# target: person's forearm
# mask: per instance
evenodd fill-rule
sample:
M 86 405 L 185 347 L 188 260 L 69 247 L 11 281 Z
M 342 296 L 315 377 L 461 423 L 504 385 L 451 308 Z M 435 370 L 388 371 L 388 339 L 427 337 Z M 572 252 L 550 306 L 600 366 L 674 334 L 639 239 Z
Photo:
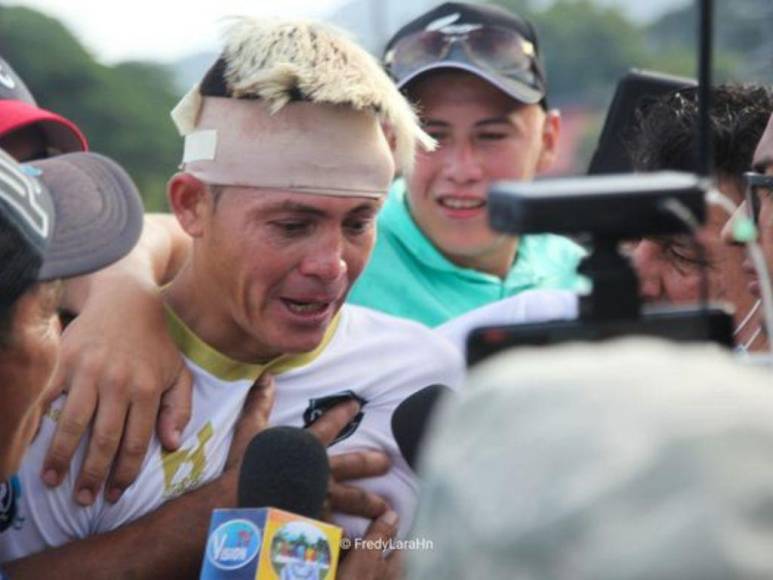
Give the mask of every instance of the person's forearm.
M 89 275 L 66 280 L 63 302 L 63 309 L 77 314 L 81 311 L 86 301 L 94 291 L 104 291 L 110 294 L 115 284 L 122 285 L 129 281 L 140 286 L 156 287 L 167 283 L 174 277 L 188 257 L 191 241 L 179 225 L 175 217 L 168 214 L 146 214 L 142 235 L 136 246 L 127 256 L 109 267 Z
M 233 469 L 201 488 L 175 499 L 137 520 L 113 531 L 73 542 L 64 546 L 39 553 L 4 565 L 4 569 L 12 580 L 19 578 L 41 578 L 51 575 L 63 580 L 102 580 L 157 579 L 194 578 L 198 576 L 205 547 L 211 511 L 216 508 L 236 507 L 236 482 L 237 470 Z

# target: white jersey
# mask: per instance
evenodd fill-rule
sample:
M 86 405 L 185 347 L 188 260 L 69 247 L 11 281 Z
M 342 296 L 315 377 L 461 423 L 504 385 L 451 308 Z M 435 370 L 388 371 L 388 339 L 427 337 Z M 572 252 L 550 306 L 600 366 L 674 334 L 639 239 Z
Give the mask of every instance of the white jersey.
M 453 343 L 461 352 L 466 353 L 466 342 L 468 334 L 477 327 L 515 324 L 538 323 L 554 320 L 575 319 L 578 315 L 579 296 L 572 291 L 554 290 L 531 290 L 478 308 L 451 320 L 435 328 L 437 332 Z
M 417 489 L 414 475 L 401 456 L 391 432 L 391 415 L 396 406 L 410 394 L 433 383 L 459 387 L 465 374 L 461 355 L 450 343 L 422 325 L 352 305 L 345 305 L 317 351 L 268 365 L 276 380 L 276 402 L 270 419 L 273 425 L 303 426 L 337 401 L 336 395 L 355 396 L 364 401 L 360 415 L 351 423 L 345 436 L 329 448 L 331 454 L 360 450 L 384 450 L 392 460 L 392 469 L 384 476 L 358 481 L 358 485 L 385 498 L 400 517 L 401 535 L 409 529 L 415 509 Z M 216 478 L 223 470 L 234 428 L 251 385 L 265 367 L 241 364 L 225 357 L 201 341 L 178 320 L 172 317 L 170 327 L 194 377 L 192 417 L 184 432 L 181 448 L 173 453 L 163 452 L 157 439 L 152 442 L 139 477 L 116 504 L 108 504 L 101 494 L 92 506 L 84 508 L 73 502 L 74 484 L 87 447 L 82 441 L 65 480 L 57 489 L 47 489 L 40 476 L 44 455 L 54 433 L 56 411 L 48 413 L 19 473 L 22 492 L 15 524 L 0 536 L 0 563 L 94 534 L 109 531 L 161 506 L 165 501 Z M 362 536 L 368 521 L 341 515 L 336 520 L 354 536 Z

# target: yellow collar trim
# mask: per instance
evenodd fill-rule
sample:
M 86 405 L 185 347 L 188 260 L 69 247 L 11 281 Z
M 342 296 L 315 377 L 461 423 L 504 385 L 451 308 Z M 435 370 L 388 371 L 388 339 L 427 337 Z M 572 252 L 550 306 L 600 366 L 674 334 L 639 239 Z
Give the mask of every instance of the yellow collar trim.
M 250 364 L 232 359 L 216 350 L 195 334 L 177 315 L 169 305 L 165 305 L 167 326 L 171 336 L 181 353 L 200 367 L 218 378 L 225 381 L 254 380 L 268 370 L 275 375 L 283 373 L 309 364 L 321 355 L 332 339 L 340 322 L 340 312 L 335 315 L 324 335 L 323 339 L 318 347 L 312 351 L 296 355 L 281 355 L 265 364 Z

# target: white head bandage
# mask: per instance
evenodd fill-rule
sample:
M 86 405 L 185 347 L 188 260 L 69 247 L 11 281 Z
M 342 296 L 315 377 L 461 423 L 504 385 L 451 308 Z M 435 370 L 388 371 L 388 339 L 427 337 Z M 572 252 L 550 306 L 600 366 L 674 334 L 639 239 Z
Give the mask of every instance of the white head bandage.
M 290 191 L 334 195 L 384 195 L 396 171 L 410 172 L 417 142 L 429 150 L 435 144 L 420 128 L 412 108 L 369 54 L 328 25 L 304 22 L 265 22 L 239 17 L 226 32 L 226 41 L 220 64 L 227 97 L 202 96 L 199 84 L 193 88 L 171 113 L 180 133 L 186 137 L 184 161 L 186 170 L 208 183 L 285 189 Z M 385 132 L 395 146 L 392 156 Z
M 263 101 L 205 97 L 196 130 L 186 136 L 183 162 L 187 171 L 204 182 L 222 185 L 249 186 L 326 195 L 379 197 L 386 193 L 394 175 L 394 164 L 390 149 L 377 119 L 372 113 L 354 110 L 338 105 L 292 102 L 272 116 Z

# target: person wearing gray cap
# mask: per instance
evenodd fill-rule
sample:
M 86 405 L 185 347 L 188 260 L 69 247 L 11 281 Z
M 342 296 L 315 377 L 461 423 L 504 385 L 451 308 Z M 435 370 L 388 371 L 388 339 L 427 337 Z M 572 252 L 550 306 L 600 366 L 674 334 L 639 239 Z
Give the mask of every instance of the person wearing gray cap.
M 70 154 L 20 167 L 6 152 L 0 151 L 0 320 L 0 383 L 3 387 L 2 417 L 0 424 L 0 478 L 8 477 L 18 468 L 21 455 L 36 429 L 40 416 L 42 395 L 56 364 L 59 336 L 57 312 L 61 288 L 55 281 L 99 270 L 126 255 L 139 239 L 143 210 L 139 195 L 127 174 L 111 160 L 95 154 Z
M 51 378 L 55 388 L 66 389 L 76 385 L 76 394 L 62 411 L 55 436 L 52 441 L 41 477 L 50 483 L 56 473 L 69 465 L 78 443 L 89 425 L 89 416 L 94 415 L 93 428 L 89 434 L 89 449 L 81 467 L 79 478 L 81 487 L 98 487 L 109 473 L 112 485 L 125 488 L 135 479 L 144 455 L 144 448 L 138 450 L 134 442 L 149 440 L 155 423 L 160 440 L 168 451 L 175 451 L 179 446 L 179 433 L 189 418 L 190 375 L 179 371 L 160 383 L 158 391 L 154 393 L 155 383 L 144 380 L 145 365 L 141 357 L 131 356 L 131 362 L 123 365 L 116 362 L 114 343 L 105 366 L 111 368 L 111 376 L 102 380 L 66 382 L 71 353 L 65 341 L 60 353 L 60 371 Z M 25 162 L 88 149 L 86 137 L 72 121 L 54 112 L 41 108 L 23 81 L 6 60 L 0 59 L 0 147 L 18 162 Z M 66 322 L 70 313 L 82 308 L 82 302 L 72 302 L 69 298 L 80 294 L 73 288 L 87 286 L 92 282 L 78 279 L 66 282 L 61 305 Z M 90 343 L 87 356 L 96 356 L 101 350 L 97 333 L 86 332 L 97 336 Z M 81 324 L 68 325 L 67 336 L 76 340 L 81 334 Z M 94 385 L 95 393 L 87 393 L 81 386 L 86 382 Z M 122 376 L 127 387 L 115 387 L 117 376 Z M 158 356 L 174 356 L 175 352 L 158 352 Z M 123 301 L 127 310 L 132 308 L 131 302 Z M 122 300 L 114 290 L 113 300 Z
M 75 153 L 29 165 L 20 165 L 9 155 L 0 149 L 0 398 L 0 534 L 18 523 L 17 502 L 23 492 L 14 474 L 20 467 L 23 455 L 39 426 L 45 403 L 55 394 L 50 392 L 50 380 L 57 364 L 61 330 L 58 313 L 62 292 L 60 280 L 89 273 L 104 267 L 126 255 L 136 243 L 141 232 L 143 208 L 139 195 L 127 173 L 111 160 L 95 154 Z
M 418 468 L 424 477 L 414 535 L 435 549 L 409 553 L 407 578 L 559 580 L 760 580 L 773 577 L 773 462 L 769 461 L 773 438 L 773 408 L 769 370 L 741 366 L 730 353 L 710 345 L 680 345 L 648 338 L 630 338 L 603 343 L 571 344 L 548 348 L 512 349 L 479 365 L 458 399 L 445 401 L 436 415 Z

